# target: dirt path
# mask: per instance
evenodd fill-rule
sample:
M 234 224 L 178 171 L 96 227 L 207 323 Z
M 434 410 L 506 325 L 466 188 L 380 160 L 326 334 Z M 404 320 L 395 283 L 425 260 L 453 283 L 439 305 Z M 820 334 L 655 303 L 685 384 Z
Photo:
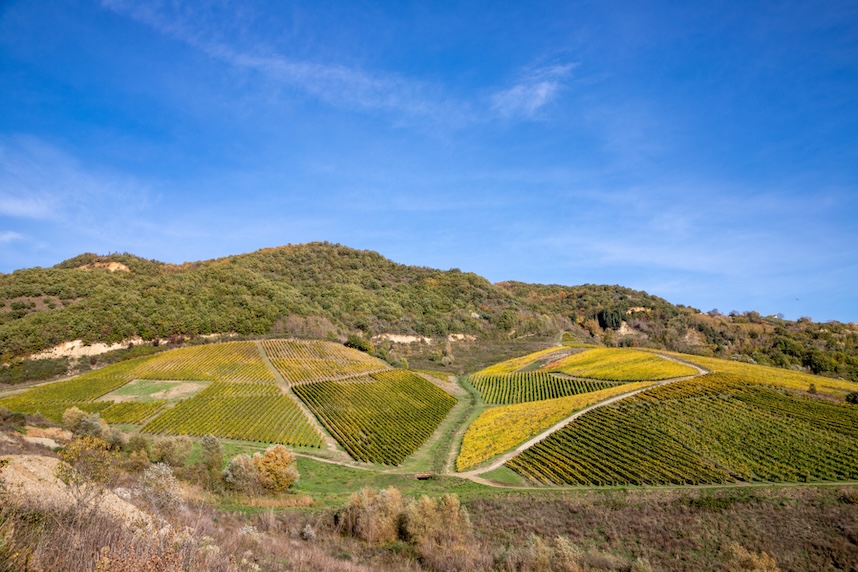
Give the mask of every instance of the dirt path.
M 320 424 L 315 416 L 305 405 L 295 393 L 292 389 L 291 386 L 273 365 L 264 349 L 262 342 L 258 341 L 256 343 L 264 363 L 275 378 L 277 384 L 285 394 L 291 398 L 302 411 L 312 425 L 319 430 L 324 439 L 328 449 L 334 451 L 338 451 L 337 443 L 327 430 Z
M 595 409 L 609 405 L 628 398 L 653 388 L 694 378 L 709 373 L 708 370 L 672 357 L 659 354 L 654 354 L 664 359 L 693 367 L 698 371 L 697 375 L 680 377 L 659 381 L 652 385 L 615 396 L 577 411 L 531 439 L 523 443 L 516 448 L 502 455 L 490 464 L 484 467 L 470 471 L 459 473 L 452 473 L 458 476 L 469 479 L 482 484 L 487 484 L 491 482 L 478 476 L 482 474 L 499 468 L 511 459 L 554 433 L 562 429 L 574 420 Z
M 479 396 L 474 388 L 467 389 L 463 385 L 459 385 L 468 395 L 462 399 L 467 402 L 465 414 L 462 417 L 462 421 L 460 425 L 453 434 L 443 469 L 443 474 L 455 474 L 454 470 L 456 457 L 458 456 L 459 449 L 458 444 L 461 443 L 463 436 L 469 425 L 468 422 L 477 406 Z M 470 383 L 465 380 L 464 383 Z

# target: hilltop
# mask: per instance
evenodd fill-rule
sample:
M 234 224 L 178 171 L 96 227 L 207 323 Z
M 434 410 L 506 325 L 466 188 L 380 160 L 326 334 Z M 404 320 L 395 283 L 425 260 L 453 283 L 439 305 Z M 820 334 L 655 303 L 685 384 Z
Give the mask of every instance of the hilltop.
M 673 304 L 662 298 L 624 287 L 591 284 L 572 286 L 527 284 L 516 282 L 492 283 L 474 273 L 397 264 L 379 254 L 327 243 L 311 243 L 264 249 L 251 253 L 175 265 L 124 254 L 83 254 L 49 268 L 24 269 L 0 276 L 0 356 L 6 364 L 68 341 L 117 343 L 136 338 L 147 340 L 229 333 L 247 336 L 344 337 L 357 333 L 367 338 L 386 333 L 442 338 L 452 334 L 465 334 L 489 342 L 529 336 L 546 337 L 567 331 L 578 340 L 610 346 L 640 346 L 731 358 L 858 380 L 858 325 L 833 322 L 818 325 L 808 319 L 788 321 L 751 312 L 726 315 Z

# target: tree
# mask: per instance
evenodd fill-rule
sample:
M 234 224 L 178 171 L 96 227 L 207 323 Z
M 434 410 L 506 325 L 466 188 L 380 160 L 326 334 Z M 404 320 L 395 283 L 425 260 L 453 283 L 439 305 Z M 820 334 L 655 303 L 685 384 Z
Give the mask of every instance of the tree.
M 260 484 L 270 491 L 276 493 L 284 491 L 295 483 L 299 477 L 295 458 L 293 453 L 282 445 L 274 445 L 266 450 L 263 455 L 256 453 L 252 459 L 258 470 Z
M 622 313 L 616 309 L 607 309 L 607 308 L 599 311 L 597 315 L 597 319 L 601 328 L 606 329 L 616 329 L 620 327 L 622 323 Z
M 258 469 L 252 458 L 246 454 L 240 454 L 230 460 L 227 466 L 222 472 L 223 478 L 229 488 L 241 493 L 252 494 L 259 492 L 260 486 Z
M 219 483 L 223 462 L 224 450 L 220 441 L 212 435 L 207 435 L 201 438 L 200 443 L 202 450 L 201 460 L 205 468 L 210 488 Z

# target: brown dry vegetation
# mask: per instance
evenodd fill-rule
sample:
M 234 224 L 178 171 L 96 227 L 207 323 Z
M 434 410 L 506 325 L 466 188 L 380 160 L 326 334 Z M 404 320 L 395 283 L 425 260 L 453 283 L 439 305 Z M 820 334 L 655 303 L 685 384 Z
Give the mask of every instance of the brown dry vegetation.
M 580 547 L 632 558 L 645 558 L 655 570 L 672 571 L 727 570 L 731 553 L 729 547 L 733 542 L 754 553 L 764 552 L 772 556 L 782 572 L 815 572 L 858 569 L 858 492 L 846 487 L 802 487 L 779 489 L 750 488 L 725 490 L 621 491 L 559 494 L 543 493 L 513 495 L 471 502 L 468 506 L 478 537 L 495 545 L 525 546 L 532 534 L 547 540 L 562 534 Z

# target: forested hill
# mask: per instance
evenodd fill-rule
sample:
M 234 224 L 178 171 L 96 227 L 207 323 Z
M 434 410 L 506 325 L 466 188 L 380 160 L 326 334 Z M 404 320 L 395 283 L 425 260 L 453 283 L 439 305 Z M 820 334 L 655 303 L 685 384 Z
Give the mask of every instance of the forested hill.
M 658 297 L 618 286 L 546 286 L 511 282 L 492 284 L 476 274 L 454 270 L 444 271 L 395 263 L 378 254 L 324 242 L 267 249 L 214 260 L 174 265 L 142 259 L 128 254 L 102 256 L 84 254 L 52 267 L 20 270 L 0 277 L 0 358 L 5 362 L 72 340 L 116 342 L 137 336 L 147 339 L 232 332 L 248 335 L 276 334 L 303 337 L 322 337 L 362 331 L 367 337 L 384 332 L 430 336 L 463 333 L 490 340 L 533 334 L 545 336 L 568 330 L 581 340 L 614 345 L 639 345 L 744 359 L 784 367 L 801 367 L 817 373 L 858 379 L 858 328 L 855 324 L 796 322 L 761 317 L 756 312 L 727 316 L 674 305 Z

